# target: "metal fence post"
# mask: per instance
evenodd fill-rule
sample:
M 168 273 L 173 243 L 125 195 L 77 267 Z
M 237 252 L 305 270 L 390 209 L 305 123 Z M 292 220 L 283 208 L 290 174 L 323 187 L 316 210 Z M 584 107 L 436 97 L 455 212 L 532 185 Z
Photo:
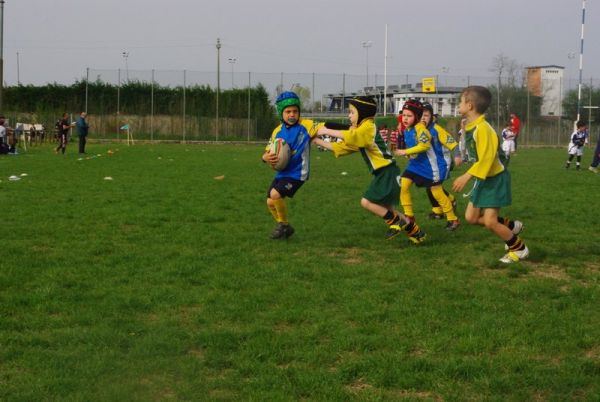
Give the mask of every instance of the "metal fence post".
M 89 78 L 89 68 L 90 67 L 86 68 L 86 78 L 85 97 L 85 111 L 87 115 L 88 109 L 88 96 Z
M 120 111 L 120 90 L 121 84 L 120 73 L 120 69 L 118 69 L 118 76 L 117 97 L 117 118 L 116 116 L 117 122 L 117 128 L 116 126 L 117 132 L 117 140 L 121 139 L 120 138 L 120 125 L 119 121 Z
M 249 143 L 250 139 L 250 124 L 251 104 L 251 72 L 248 72 L 248 103 L 247 124 L 247 140 Z
M 312 76 L 312 81 L 311 100 L 311 110 L 314 115 L 314 107 L 315 103 L 314 99 L 315 85 L 315 74 L 313 71 Z
M 153 125 L 154 121 L 154 85 L 155 77 L 154 75 L 155 71 L 153 68 L 151 76 L 151 110 L 150 125 L 150 129 L 151 141 L 153 141 L 153 137 L 154 129 Z
M 183 143 L 185 143 L 186 137 L 186 130 L 185 126 L 186 120 L 186 71 L 184 68 L 183 73 L 183 106 L 182 127 L 182 131 Z
M 345 110 L 345 106 L 346 82 L 346 75 L 347 74 L 343 73 L 342 82 L 342 98 L 340 108 L 340 109 L 343 114 Z

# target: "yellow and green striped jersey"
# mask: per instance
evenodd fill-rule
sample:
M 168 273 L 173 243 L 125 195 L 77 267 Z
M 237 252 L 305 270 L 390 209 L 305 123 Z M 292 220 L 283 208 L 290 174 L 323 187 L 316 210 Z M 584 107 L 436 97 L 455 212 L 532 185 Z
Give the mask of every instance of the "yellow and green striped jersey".
M 475 162 L 467 172 L 473 176 L 483 180 L 489 177 L 495 176 L 506 169 L 500 159 L 499 145 L 500 143 L 498 135 L 488 122 L 485 119 L 485 115 L 481 115 L 476 119 L 465 127 L 465 143 L 470 156 L 475 156 Z
M 379 133 L 372 118 L 365 118 L 358 127 L 340 131 L 344 136 L 343 141 L 332 143 L 332 150 L 336 158 L 356 152 L 360 152 L 368 167 L 371 173 L 381 168 L 395 163 L 392 155 L 389 151 L 383 139 Z

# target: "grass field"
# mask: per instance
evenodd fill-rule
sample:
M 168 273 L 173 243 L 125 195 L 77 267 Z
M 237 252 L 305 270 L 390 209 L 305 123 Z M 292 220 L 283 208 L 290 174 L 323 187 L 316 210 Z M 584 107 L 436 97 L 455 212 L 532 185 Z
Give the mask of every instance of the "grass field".
M 535 401 L 600 400 L 600 263 L 598 198 L 600 175 L 564 169 L 565 149 L 523 149 L 511 161 L 514 205 L 503 212 L 526 223 L 523 235 L 532 253 L 529 261 L 506 267 L 495 261 L 504 253 L 503 244 L 483 228 L 462 226 L 456 233 L 446 233 L 442 222 L 425 220 L 429 210 L 423 190 L 413 191 L 418 219 L 430 237 L 418 248 L 402 237 L 384 241 L 385 224 L 359 207 L 359 200 L 370 179 L 363 161 L 358 155 L 335 160 L 330 153 L 312 152 L 312 177 L 291 202 L 290 216 L 297 233 L 285 242 L 267 238 L 274 225 L 265 205 L 265 193 L 273 173 L 260 161 L 261 147 L 245 145 L 90 145 L 89 151 L 103 156 L 80 160 L 72 144 L 66 156 L 55 155 L 48 145 L 14 157 L 0 157 L 2 214 L 0 260 L 0 401 L 164 401 L 172 400 L 337 401 L 358 400 L 455 401 Z M 10 182 L 7 176 L 28 173 L 20 181 Z M 467 201 L 458 196 L 461 217 Z M 590 151 L 582 165 L 587 169 Z

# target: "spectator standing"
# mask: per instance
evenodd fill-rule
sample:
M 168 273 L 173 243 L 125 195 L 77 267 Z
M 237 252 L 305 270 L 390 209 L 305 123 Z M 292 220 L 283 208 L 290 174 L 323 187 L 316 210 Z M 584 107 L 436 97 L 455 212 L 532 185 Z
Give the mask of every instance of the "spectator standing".
M 63 155 L 65 154 L 68 137 L 68 133 L 71 126 L 68 113 L 64 113 L 58 125 L 58 145 L 55 150 L 55 152 L 57 155 L 60 149 Z
M 76 122 L 76 126 L 77 132 L 79 139 L 79 154 L 85 154 L 85 145 L 86 145 L 89 126 L 88 122 L 86 121 L 87 113 L 85 112 L 81 112 L 79 117 Z
M 521 122 L 519 118 L 515 113 L 511 113 L 510 116 L 510 123 L 512 130 L 514 134 L 514 143 L 515 151 L 514 151 L 516 154 L 518 148 L 517 144 L 519 135 L 520 134 Z

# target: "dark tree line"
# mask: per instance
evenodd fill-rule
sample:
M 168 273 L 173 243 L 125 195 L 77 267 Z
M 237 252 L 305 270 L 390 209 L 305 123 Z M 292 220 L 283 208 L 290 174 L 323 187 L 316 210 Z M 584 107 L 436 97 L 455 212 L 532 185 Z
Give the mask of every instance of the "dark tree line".
M 96 115 L 114 115 L 118 112 L 123 115 L 150 115 L 153 107 L 154 115 L 183 115 L 184 87 L 169 87 L 137 81 L 129 81 L 119 86 L 100 81 L 88 83 L 88 113 Z M 59 115 L 65 112 L 76 113 L 85 109 L 86 89 L 86 81 L 78 81 L 71 85 L 64 85 L 55 83 L 42 86 L 24 85 L 6 87 L 4 91 L 4 113 L 16 112 L 21 113 L 34 113 L 38 115 Z M 219 92 L 219 116 L 225 118 L 235 118 L 244 119 L 249 117 L 256 120 L 259 127 L 265 125 L 261 132 L 273 127 L 277 122 L 273 105 L 265 88 L 261 84 L 252 88 L 231 89 Z M 216 89 L 203 85 L 185 87 L 185 112 L 187 116 L 204 117 L 214 117 L 216 113 Z

